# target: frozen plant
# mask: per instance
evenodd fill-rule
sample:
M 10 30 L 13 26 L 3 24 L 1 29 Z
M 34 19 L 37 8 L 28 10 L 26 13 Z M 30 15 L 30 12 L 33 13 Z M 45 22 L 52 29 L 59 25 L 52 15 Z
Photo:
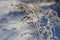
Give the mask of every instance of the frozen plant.
M 22 36 L 28 34 L 32 35 L 36 35 L 37 36 L 37 40 L 42 40 L 43 39 L 50 40 L 54 38 L 57 40 L 59 40 L 55 33 L 55 28 L 54 23 L 57 22 L 58 24 L 57 20 L 58 21 L 60 22 L 60 21 L 59 17 L 58 17 L 56 12 L 50 9 L 48 9 L 44 12 L 40 13 L 39 10 L 40 12 L 40 7 L 38 3 L 27 3 L 29 4 L 25 3 L 21 3 L 14 5 L 17 6 L 17 10 L 18 8 L 20 12 L 23 11 L 21 12 L 25 11 L 26 15 L 23 17 L 21 19 L 22 22 L 25 23 L 32 25 L 33 25 L 35 31 L 32 33 L 31 31 L 30 33 L 28 32 L 22 34 Z M 41 20 L 42 16 L 39 16 L 39 14 L 43 14 L 43 17 L 44 15 L 47 20 L 48 20 L 46 26 L 40 26 L 41 22 Z M 53 28 L 54 34 L 52 31 Z M 11 5 L 12 7 L 12 4 Z

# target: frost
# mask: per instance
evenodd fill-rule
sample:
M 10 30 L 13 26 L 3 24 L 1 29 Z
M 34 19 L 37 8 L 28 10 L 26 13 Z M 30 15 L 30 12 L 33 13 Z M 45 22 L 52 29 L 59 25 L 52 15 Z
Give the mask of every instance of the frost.
M 55 35 L 55 29 L 54 28 L 55 26 L 52 25 L 50 24 L 54 24 L 51 21 L 53 21 L 53 20 L 58 20 L 59 21 L 59 18 L 57 17 L 57 13 L 51 9 L 46 10 L 44 13 L 42 12 L 42 16 L 37 15 L 40 14 L 39 9 L 41 7 L 37 6 L 37 4 L 34 5 L 34 4 L 31 4 L 34 7 L 28 6 L 29 4 L 26 4 L 26 6 L 23 6 L 23 9 L 24 7 L 27 7 L 25 8 L 26 16 L 22 18 L 22 21 L 26 22 L 28 24 L 32 23 L 33 26 L 34 26 L 34 32 L 32 33 L 33 35 L 36 35 L 37 40 L 47 39 L 47 40 L 53 39 L 53 36 L 55 38 L 56 35 Z M 48 20 L 46 26 L 40 26 L 39 24 L 42 24 L 40 23 L 41 21 L 42 16 L 45 16 Z M 31 33 L 30 32 L 27 32 L 22 34 L 30 34 L 31 35 Z M 52 32 L 52 30 L 51 30 L 52 28 L 54 29 L 54 33 Z M 51 16 L 52 18 L 48 17 Z M 58 40 L 57 36 L 56 39 Z M 57 17 L 58 19 L 55 18 Z M 28 20 L 30 20 L 29 22 Z M 57 22 L 55 21 L 55 22 Z M 22 4 L 23 5 L 23 4 Z M 37 8 L 37 9 L 36 9 Z M 27 21 L 26 20 L 27 20 Z M 54 34 L 54 35 L 53 34 Z
M 8 39 L 8 37 L 7 38 L 4 37 L 8 34 L 9 35 L 7 32 L 6 35 L 4 33 L 3 38 L 1 38 L 1 40 L 4 39 L 7 40 L 7 39 L 9 40 L 54 40 L 54 39 L 59 40 L 58 37 L 56 36 L 56 34 L 55 34 L 55 27 L 57 27 L 57 22 L 59 24 L 60 21 L 60 18 L 57 16 L 57 12 L 54 11 L 54 10 L 50 9 L 45 10 L 40 7 L 40 5 L 38 3 L 29 3 L 27 4 L 27 3 L 20 2 L 20 3 L 19 2 L 12 2 L 11 4 L 9 3 L 10 5 L 9 4 L 7 8 L 10 8 L 8 9 L 10 12 L 18 11 L 18 12 L 25 12 L 25 15 L 23 17 L 21 17 L 18 20 L 12 20 L 11 21 L 9 20 L 10 17 L 6 17 L 8 21 L 7 23 L 4 23 L 4 24 L 0 24 L 0 26 L 3 26 L 3 28 L 8 30 L 14 30 L 14 31 L 17 31 L 17 35 L 15 35 L 16 37 L 13 36 L 13 37 L 11 37 L 9 36 L 10 38 Z M 14 33 L 11 33 L 12 36 Z M 41 10 L 43 11 L 41 12 Z M 52 31 L 52 29 L 54 30 Z M 42 19 L 42 18 L 44 18 Z M 21 13 L 22 14 L 22 13 Z M 12 16 L 12 15 L 11 16 Z M 16 18 L 17 19 L 17 18 Z M 47 21 L 46 20 L 47 20 Z M 45 22 L 46 21 L 46 22 Z M 41 25 L 42 25 L 42 26 Z M 9 33 L 10 33 L 10 32 Z

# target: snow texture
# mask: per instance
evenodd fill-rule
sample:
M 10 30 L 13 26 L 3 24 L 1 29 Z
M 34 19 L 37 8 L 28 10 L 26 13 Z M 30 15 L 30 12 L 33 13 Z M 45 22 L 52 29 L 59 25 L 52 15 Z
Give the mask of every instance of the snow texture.
M 21 18 L 25 16 L 25 12 L 19 12 L 19 8 L 18 10 L 17 7 L 14 5 L 19 3 L 20 2 L 13 0 L 9 0 L 11 1 L 7 0 L 9 1 L 5 0 L 7 1 L 3 0 L 2 1 L 0 0 L 0 40 L 37 40 L 37 36 L 35 35 L 26 34 L 22 36 L 22 34 L 28 32 L 26 33 L 33 32 L 35 31 L 33 26 L 29 24 L 25 23 L 21 21 Z M 48 21 L 48 24 L 51 19 L 51 22 L 53 32 L 52 35 L 53 36 L 55 31 L 54 30 L 55 27 L 60 27 L 60 19 L 58 22 L 55 20 L 53 20 L 53 19 L 55 16 L 53 16 L 53 18 L 51 16 L 50 18 L 49 16 L 50 20 L 47 18 L 48 16 L 47 17 L 45 13 L 44 15 L 45 11 L 48 11 L 43 9 L 39 11 L 41 12 L 38 13 L 38 15 L 41 19 L 40 26 L 42 27 L 46 27 Z M 45 38 L 42 33 L 40 36 L 41 36 L 41 40 L 54 40 L 53 37 L 51 38 L 53 39 L 46 39 L 46 32 L 45 31 L 47 30 L 44 30 L 43 33 L 45 32 L 44 36 L 45 34 Z M 42 6 L 45 6 L 47 4 L 44 3 L 39 4 Z M 39 18 L 34 18 L 34 22 L 36 22 L 38 19 Z M 13 6 L 10 6 L 11 3 L 13 3 Z M 57 36 L 54 38 L 58 39 L 59 39 L 59 37 L 57 38 Z M 52 5 L 48 3 L 47 5 L 48 5 Z M 31 14 L 30 14 L 31 16 L 33 15 Z M 33 7 L 32 4 L 31 6 Z M 59 19 L 58 16 L 57 18 Z M 52 10 L 51 8 L 50 10 Z M 47 34 L 49 34 L 48 32 Z

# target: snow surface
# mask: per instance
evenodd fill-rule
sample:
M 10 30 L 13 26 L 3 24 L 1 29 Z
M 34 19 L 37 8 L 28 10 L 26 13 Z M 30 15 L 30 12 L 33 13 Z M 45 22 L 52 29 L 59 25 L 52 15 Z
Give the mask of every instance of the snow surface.
M 9 7 L 10 3 L 14 3 L 16 2 L 8 1 L 0 1 L 0 40 L 36 40 L 36 36 L 34 36 L 27 34 L 22 37 L 21 34 L 27 32 L 34 32 L 34 30 L 33 26 L 30 25 L 22 22 L 20 21 L 21 17 L 25 15 L 24 13 L 22 14 L 21 12 L 19 15 L 19 12 L 14 13 L 15 10 L 16 12 L 15 8 L 17 8 L 15 6 L 11 7 L 10 6 Z M 44 16 L 42 13 L 38 15 L 41 17 Z M 41 6 L 45 5 L 45 3 L 42 3 Z M 47 5 L 51 5 L 49 2 Z M 12 11 L 13 13 L 14 14 L 11 13 Z M 35 18 L 34 20 L 36 21 Z M 14 1 L 15 1 L 16 0 L 14 0 Z

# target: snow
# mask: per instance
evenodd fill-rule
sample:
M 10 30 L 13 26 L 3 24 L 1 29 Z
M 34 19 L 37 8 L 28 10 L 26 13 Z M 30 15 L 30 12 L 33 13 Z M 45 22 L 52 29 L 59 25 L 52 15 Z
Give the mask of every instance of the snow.
M 0 20 L 3 18 L 7 18 L 8 22 L 4 23 L 6 22 L 1 23 L 0 21 L 0 26 L 2 26 L 2 28 L 0 28 L 0 40 L 36 40 L 36 35 L 34 36 L 28 34 L 21 36 L 22 33 L 29 32 L 34 32 L 34 30 L 33 26 L 30 25 L 26 23 L 21 22 L 20 19 L 21 18 L 18 19 L 19 18 L 15 18 L 17 19 L 19 20 L 14 20 L 15 17 L 14 16 L 13 20 L 9 20 L 10 18 L 11 17 L 12 19 L 11 15 L 10 17 L 4 17 L 10 13 L 8 12 L 12 12 L 16 11 L 17 7 L 13 6 L 15 5 L 12 6 L 10 6 L 10 3 L 14 3 L 15 4 L 15 2 L 9 1 L 0 1 Z M 44 3 L 39 4 L 42 6 L 46 5 L 50 5 L 54 3 L 48 3 L 46 4 Z M 39 16 L 42 17 L 45 15 L 43 14 L 44 12 L 43 13 L 39 13 Z M 38 19 L 39 18 L 34 18 L 34 22 L 36 22 Z M 34 7 L 30 4 L 30 5 L 32 8 Z M 41 36 L 43 37 L 42 33 Z M 16 9 L 15 10 L 15 8 L 16 8 Z

